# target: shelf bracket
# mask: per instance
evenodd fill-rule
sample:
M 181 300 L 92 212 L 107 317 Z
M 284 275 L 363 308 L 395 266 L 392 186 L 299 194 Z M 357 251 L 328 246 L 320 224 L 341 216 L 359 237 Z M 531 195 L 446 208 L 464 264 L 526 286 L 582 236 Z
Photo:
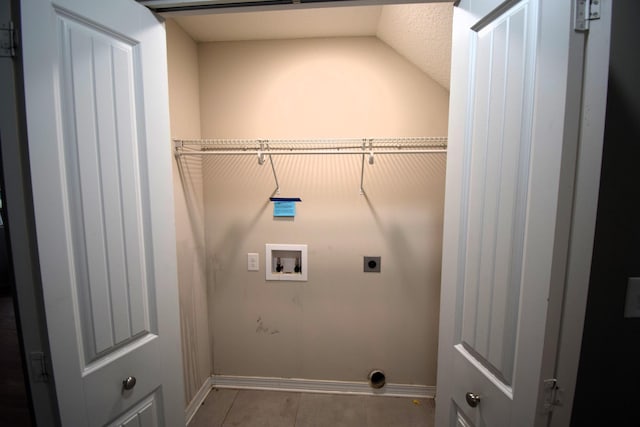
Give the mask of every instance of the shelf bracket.
M 368 161 L 370 165 L 374 165 L 373 141 L 373 139 L 363 139 L 362 146 L 362 158 L 361 169 L 360 192 L 361 195 L 365 195 L 364 185 L 364 177 L 365 159 L 367 147 L 367 142 L 369 146 L 369 154 L 368 152 L 369 159 Z
M 174 155 L 176 158 L 180 157 L 180 155 L 183 149 L 184 145 L 183 141 L 181 140 L 174 139 L 173 141 L 174 143 Z
M 280 189 L 279 182 L 277 176 L 277 175 L 271 154 L 268 154 L 269 159 L 276 187 L 273 194 L 280 194 Z M 269 149 L 268 141 L 266 144 L 267 154 Z M 264 141 L 261 142 L 261 146 L 262 148 L 262 144 Z M 264 158 L 262 161 L 264 162 Z
M 259 141 L 259 147 L 260 147 L 257 153 L 258 160 L 258 164 L 261 165 L 265 164 L 264 163 L 264 141 Z
M 365 152 L 366 146 L 366 139 L 363 139 L 362 148 L 363 153 L 362 154 L 361 172 L 360 189 L 360 195 L 364 195 L 365 193 L 363 186 L 364 173 L 365 155 L 364 150 Z
M 259 165 L 263 165 L 265 160 L 265 151 L 269 159 L 276 186 L 276 188 L 272 194 L 280 194 L 280 189 L 278 180 L 273 161 L 272 156 L 269 152 L 269 147 L 268 140 L 258 140 L 259 148 L 257 152 L 258 162 Z

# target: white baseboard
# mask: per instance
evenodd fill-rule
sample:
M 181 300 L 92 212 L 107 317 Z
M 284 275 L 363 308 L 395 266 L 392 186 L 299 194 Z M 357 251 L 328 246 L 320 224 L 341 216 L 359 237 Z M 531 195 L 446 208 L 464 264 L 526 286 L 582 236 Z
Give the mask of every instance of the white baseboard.
M 264 390 L 306 392 L 315 393 L 342 394 L 375 395 L 394 397 L 434 398 L 436 391 L 436 386 L 401 384 L 386 384 L 382 389 L 374 389 L 366 382 L 356 382 L 286 378 L 256 377 L 213 375 L 211 379 L 211 386 L 218 388 L 249 389 Z
M 207 396 L 212 388 L 212 377 L 208 377 L 203 383 L 201 387 L 196 394 L 192 399 L 187 406 L 185 410 L 185 417 L 187 426 L 191 421 Z

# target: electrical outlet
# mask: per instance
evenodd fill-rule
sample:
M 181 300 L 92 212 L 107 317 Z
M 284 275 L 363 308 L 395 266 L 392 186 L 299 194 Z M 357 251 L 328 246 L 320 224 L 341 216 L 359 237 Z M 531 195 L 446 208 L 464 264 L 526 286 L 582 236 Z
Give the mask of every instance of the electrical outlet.
M 257 253 L 248 253 L 248 259 L 247 257 L 248 265 L 248 271 L 259 271 L 259 254 Z
M 365 256 L 364 259 L 364 272 L 380 272 L 381 270 L 381 257 L 379 256 Z

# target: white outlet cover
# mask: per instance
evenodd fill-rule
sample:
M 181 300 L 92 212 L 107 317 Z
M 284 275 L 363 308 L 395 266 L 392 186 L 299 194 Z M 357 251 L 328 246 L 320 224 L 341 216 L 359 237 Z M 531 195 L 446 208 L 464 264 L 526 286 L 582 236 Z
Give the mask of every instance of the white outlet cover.
M 257 253 L 248 253 L 247 260 L 247 267 L 248 271 L 259 271 L 259 254 Z
M 632 277 L 628 279 L 627 291 L 625 305 L 625 309 L 624 318 L 636 318 L 640 317 L 640 277 Z

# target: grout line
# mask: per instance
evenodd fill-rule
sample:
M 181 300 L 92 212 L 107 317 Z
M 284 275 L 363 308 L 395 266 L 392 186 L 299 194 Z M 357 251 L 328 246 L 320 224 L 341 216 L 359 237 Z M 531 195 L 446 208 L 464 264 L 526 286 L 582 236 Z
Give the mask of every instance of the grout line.
M 240 390 L 236 390 L 233 400 L 229 406 L 222 421 L 221 426 L 223 426 L 224 425 L 231 410 L 234 405 L 237 398 L 240 392 Z
M 370 396 L 363 396 L 362 403 L 362 408 L 364 416 L 364 426 L 368 427 L 369 425 L 369 420 L 368 413 L 369 415 L 368 406 L 369 405 L 371 400 Z
M 296 409 L 296 413 L 294 419 L 294 426 L 292 427 L 296 427 L 298 423 L 298 418 L 300 406 L 301 398 L 302 398 L 302 394 L 301 392 L 297 392 L 298 396 Z

